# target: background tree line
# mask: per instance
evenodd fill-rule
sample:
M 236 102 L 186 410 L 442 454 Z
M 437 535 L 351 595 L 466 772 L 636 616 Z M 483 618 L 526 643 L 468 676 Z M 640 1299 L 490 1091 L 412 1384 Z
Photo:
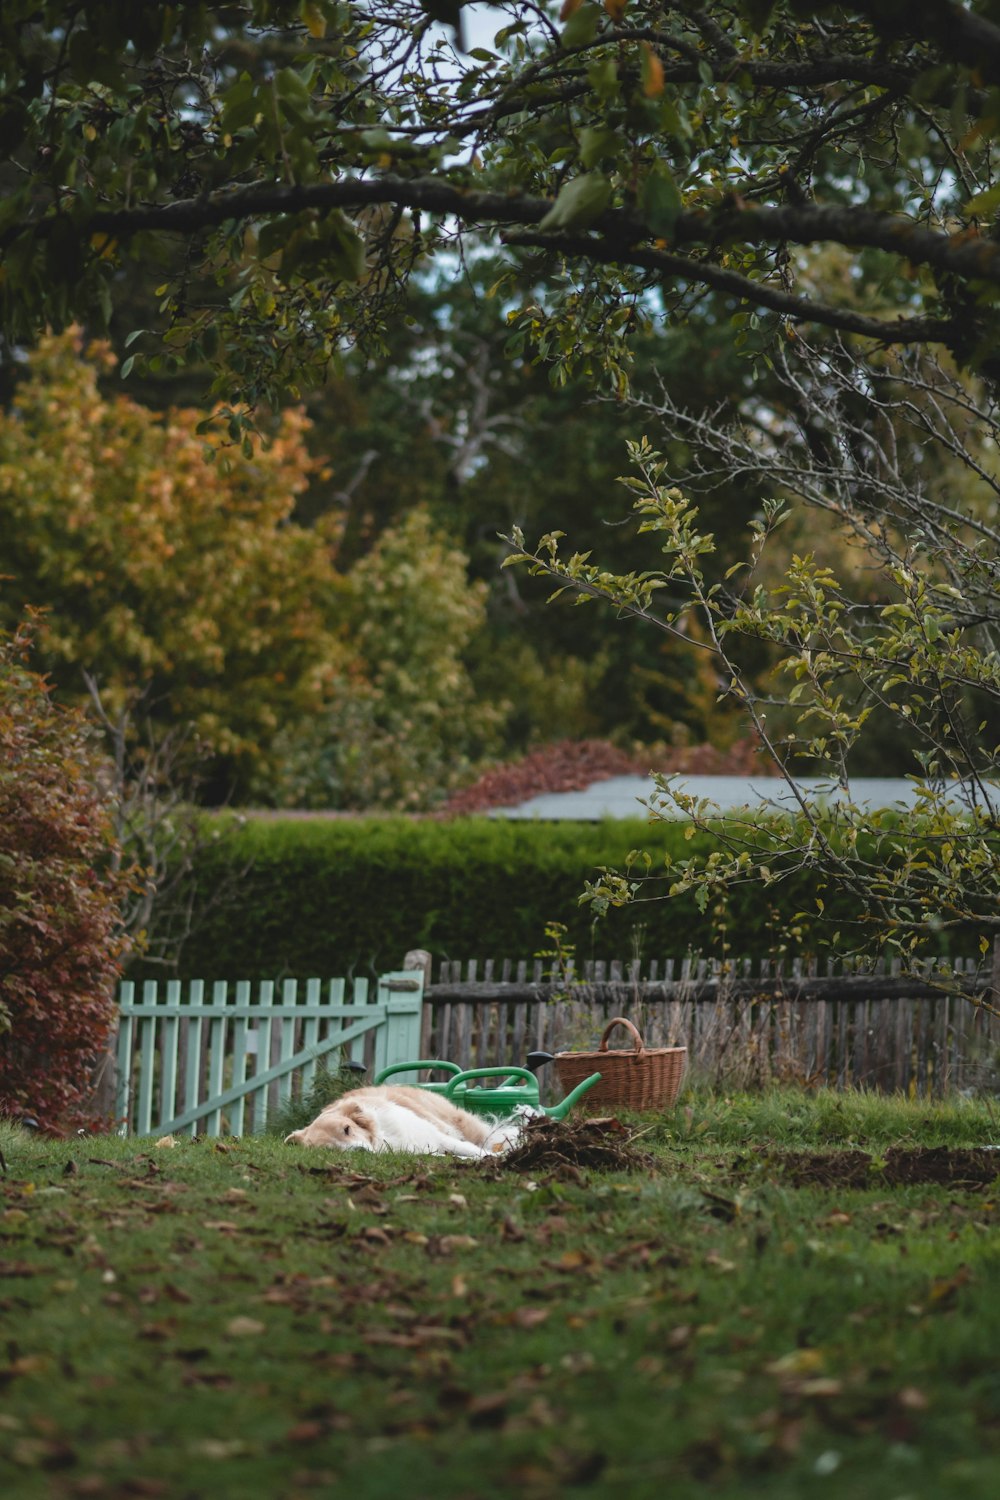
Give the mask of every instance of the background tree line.
M 803 876 L 853 892 L 871 949 L 890 943 L 911 963 L 945 926 L 989 951 L 1000 872 L 997 844 L 997 365 L 1000 19 L 994 0 L 805 7 L 792 0 L 568 0 L 559 8 L 514 1 L 490 7 L 497 28 L 473 44 L 462 4 L 396 0 L 374 9 L 322 0 L 253 0 L 249 7 L 10 0 L 0 15 L 0 314 L 7 399 L 0 429 L 2 623 L 9 637 L 28 605 L 45 609 L 36 651 L 60 698 L 94 697 L 109 724 L 142 712 L 156 744 L 184 725 L 203 754 L 202 797 L 332 806 L 430 806 L 478 763 L 555 734 L 609 733 L 650 746 L 678 735 L 724 741 L 748 725 L 779 772 L 822 771 L 846 798 L 841 811 L 803 799 L 779 851 L 750 821 L 709 859 L 672 860 L 656 889 L 706 906 L 734 884 Z M 872 769 L 914 772 L 919 811 L 872 819 L 849 799 L 853 776 Z M 597 908 L 634 900 L 643 883 L 638 855 L 632 869 L 591 883 Z M 546 608 L 533 572 L 606 612 Z M 664 787 L 664 808 L 705 826 L 712 813 Z M 502 531 L 522 566 L 503 570 Z

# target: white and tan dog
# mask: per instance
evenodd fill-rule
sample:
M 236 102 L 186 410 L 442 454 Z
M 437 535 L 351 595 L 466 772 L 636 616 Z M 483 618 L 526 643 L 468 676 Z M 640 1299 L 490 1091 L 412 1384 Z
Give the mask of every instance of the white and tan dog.
M 391 1150 L 473 1158 L 487 1157 L 505 1149 L 518 1138 L 518 1127 L 509 1123 L 497 1125 L 463 1110 L 436 1093 L 411 1086 L 379 1085 L 352 1090 L 324 1108 L 311 1124 L 286 1136 L 286 1142 L 304 1145 L 375 1151 Z

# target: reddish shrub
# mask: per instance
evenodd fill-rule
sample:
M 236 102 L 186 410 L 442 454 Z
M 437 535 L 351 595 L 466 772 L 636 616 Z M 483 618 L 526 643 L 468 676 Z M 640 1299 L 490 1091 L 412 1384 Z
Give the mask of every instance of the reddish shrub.
M 11 638 L 0 640 L 0 1114 L 30 1113 L 51 1120 L 68 1114 L 87 1094 L 95 1060 L 106 1046 L 115 1021 L 115 990 L 126 942 L 119 925 L 119 908 L 130 877 L 118 868 L 107 802 L 100 792 L 100 763 L 83 716 L 54 704 L 44 679 L 28 668 L 32 629 L 26 624 Z
M 470 814 L 492 808 L 517 805 L 539 794 L 582 790 L 603 780 L 622 775 L 648 775 L 651 771 L 709 775 L 775 775 L 775 768 L 760 753 L 756 742 L 745 738 L 724 751 L 707 744 L 682 747 L 651 747 L 647 750 L 628 752 L 604 740 L 558 741 L 536 749 L 518 761 L 489 771 L 472 785 L 451 796 L 444 810 L 447 815 Z

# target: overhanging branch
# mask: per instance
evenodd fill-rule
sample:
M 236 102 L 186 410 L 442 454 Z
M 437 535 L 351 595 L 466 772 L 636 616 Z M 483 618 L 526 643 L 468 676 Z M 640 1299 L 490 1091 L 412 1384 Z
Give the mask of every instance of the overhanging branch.
M 453 217 L 470 225 L 538 225 L 553 206 L 548 198 L 478 190 L 435 177 L 404 177 L 388 174 L 372 179 L 352 178 L 305 185 L 258 185 L 160 205 L 96 212 L 83 222 L 88 231 L 122 239 L 145 230 L 192 233 L 232 220 L 261 218 L 306 210 L 355 209 L 386 203 Z M 1000 285 L 1000 243 L 971 230 L 951 236 L 902 216 L 839 205 L 789 204 L 765 208 L 735 197 L 713 207 L 681 212 L 671 235 L 676 244 L 810 244 L 823 242 L 880 249 L 916 265 L 927 265 L 941 272 Z M 623 210 L 607 210 L 594 224 L 606 245 L 615 244 L 623 262 L 635 253 L 630 247 L 650 241 L 650 228 L 636 215 Z M 572 236 L 576 254 L 589 255 L 603 242 Z M 547 242 L 558 253 L 567 237 L 553 233 Z M 35 226 L 43 234 L 50 219 Z
M 736 297 L 794 320 L 809 321 L 878 340 L 883 343 L 947 342 L 952 330 L 951 322 L 932 318 L 882 319 L 797 296 L 723 267 L 664 251 L 640 249 L 626 250 L 607 241 L 586 237 L 554 236 L 519 232 L 504 235 L 504 242 L 516 247 L 557 248 L 570 257 L 585 254 L 593 262 L 625 264 L 672 279 L 684 279 Z
M 955 0 L 866 0 L 854 6 L 869 22 L 876 33 L 890 39 L 903 37 L 932 42 L 947 56 L 970 68 L 982 82 L 1000 83 L 1000 27 Z

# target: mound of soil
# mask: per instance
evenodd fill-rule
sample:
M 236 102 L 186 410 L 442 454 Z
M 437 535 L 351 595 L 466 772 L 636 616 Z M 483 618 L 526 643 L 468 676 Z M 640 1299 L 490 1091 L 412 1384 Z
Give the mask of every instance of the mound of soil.
M 762 1167 L 792 1186 L 816 1185 L 860 1188 L 928 1184 L 976 1190 L 993 1184 L 1000 1175 L 1000 1150 L 985 1148 L 916 1147 L 912 1148 L 889 1148 L 882 1157 L 859 1150 L 831 1153 L 796 1153 L 756 1154 L 750 1158 L 756 1171 Z M 736 1174 L 742 1179 L 747 1175 L 744 1169 Z M 744 1157 L 741 1164 L 749 1164 Z
M 652 1157 L 631 1147 L 628 1130 L 615 1118 L 591 1118 L 570 1122 L 538 1117 L 527 1122 L 521 1143 L 495 1161 L 500 1171 L 534 1175 L 550 1175 L 578 1178 L 582 1170 L 588 1168 L 620 1172 L 647 1169 L 655 1164 Z

